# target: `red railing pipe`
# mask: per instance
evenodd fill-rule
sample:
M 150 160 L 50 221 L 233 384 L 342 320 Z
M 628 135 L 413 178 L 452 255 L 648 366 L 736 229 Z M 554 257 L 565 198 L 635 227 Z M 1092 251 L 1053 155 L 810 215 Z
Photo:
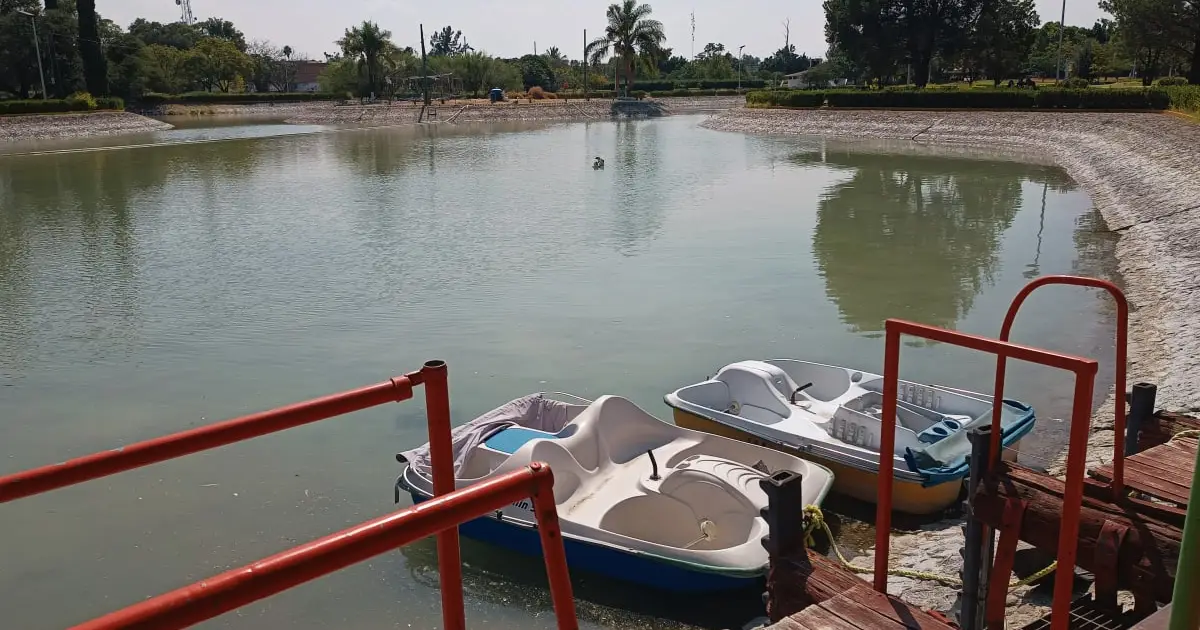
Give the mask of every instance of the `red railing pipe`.
M 0 477 L 0 504 L 190 454 L 222 446 L 390 402 L 404 401 L 412 397 L 412 387 L 422 380 L 422 372 L 393 378 L 378 384 L 229 420 L 38 468 Z
M 1077 540 L 1083 492 L 1084 468 L 1091 412 L 1090 397 L 1098 366 L 1093 360 L 896 319 L 888 319 L 886 323 L 883 396 L 876 524 L 876 550 L 873 586 L 880 593 L 887 593 L 894 457 L 901 335 L 909 335 L 1071 371 L 1076 376 L 1068 452 L 1067 473 L 1057 557 L 1059 570 L 1068 576 L 1070 568 L 1075 566 Z M 1051 630 L 1068 630 L 1072 580 L 1067 579 L 1055 580 Z
M 1090 277 L 1062 275 L 1052 275 L 1037 278 L 1026 285 L 1014 298 L 1005 316 L 999 339 L 1003 341 L 1009 341 L 1012 327 L 1020 308 L 1031 293 L 1042 286 L 1051 285 L 1066 285 L 1099 288 L 1108 292 L 1116 302 L 1117 308 L 1115 363 L 1114 455 L 1111 488 L 1114 501 L 1123 495 L 1123 468 L 1125 452 L 1126 426 L 1126 403 L 1125 399 L 1127 368 L 1128 302 L 1123 292 L 1112 282 Z M 994 393 L 995 408 L 993 412 L 991 448 L 994 467 L 1000 460 L 1001 419 L 1003 396 L 1006 374 L 1006 357 L 998 354 Z
M 452 449 L 447 367 L 444 361 L 430 361 L 423 366 L 421 373 L 424 378 L 434 496 L 447 496 L 455 490 L 454 458 Z M 465 620 L 460 541 L 457 525 L 440 530 L 437 535 L 437 543 L 439 574 L 439 583 L 442 593 L 442 616 L 446 630 L 466 630 Z
M 434 533 L 452 529 L 462 522 L 478 517 L 527 497 L 533 499 L 538 528 L 541 534 L 558 630 L 577 630 L 578 626 L 553 493 L 553 475 L 547 464 L 535 463 L 528 467 L 502 475 L 302 545 L 251 564 L 150 599 L 77 626 L 73 630 L 163 630 L 185 628 L 399 547 Z

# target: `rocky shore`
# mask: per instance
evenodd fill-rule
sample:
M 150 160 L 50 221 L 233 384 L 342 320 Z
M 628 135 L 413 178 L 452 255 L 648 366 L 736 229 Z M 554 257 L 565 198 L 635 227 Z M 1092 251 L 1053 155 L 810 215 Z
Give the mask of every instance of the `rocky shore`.
M 896 152 L 931 152 L 1056 164 L 1066 170 L 1089 194 L 1110 230 L 1121 234 L 1115 250 L 1124 289 L 1130 303 L 1129 382 L 1146 381 L 1158 384 L 1158 407 L 1178 411 L 1196 410 L 1200 404 L 1200 374 L 1192 370 L 1193 358 L 1200 350 L 1200 320 L 1194 316 L 1200 306 L 1200 146 L 1200 125 L 1167 114 L 1127 113 L 763 110 L 741 108 L 720 114 L 702 124 L 708 128 L 746 133 L 824 136 L 855 140 L 885 141 Z M 963 543 L 960 520 L 938 523 L 915 532 L 893 536 L 892 565 L 956 576 L 961 563 L 958 551 Z M 953 602 L 953 589 L 906 578 L 892 578 L 889 589 L 912 604 L 945 611 Z M 1118 392 L 1113 392 L 1094 414 L 1088 461 L 1089 468 L 1112 460 L 1112 412 Z M 1023 587 L 1009 596 L 1009 622 L 1025 622 L 1043 613 L 1050 601 L 1046 589 Z M 856 561 L 868 567 L 872 553 Z
M 84 137 L 157 131 L 173 128 L 170 124 L 128 112 L 105 111 L 85 113 L 42 115 L 25 115 L 0 117 L 0 142 Z

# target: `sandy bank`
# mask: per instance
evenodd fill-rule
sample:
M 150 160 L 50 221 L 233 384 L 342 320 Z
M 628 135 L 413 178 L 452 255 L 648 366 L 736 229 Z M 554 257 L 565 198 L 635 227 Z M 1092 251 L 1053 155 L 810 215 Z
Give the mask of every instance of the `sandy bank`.
M 1131 308 L 1129 350 L 1129 383 L 1145 380 L 1158 385 L 1158 407 L 1173 410 L 1196 409 L 1200 402 L 1200 374 L 1191 369 L 1200 349 L 1200 319 L 1194 315 L 1200 307 L 1200 158 L 1200 125 L 1164 114 L 1013 112 L 851 111 L 760 110 L 740 108 L 712 117 L 703 126 L 733 132 L 886 139 L 897 152 L 947 152 L 969 158 L 992 154 L 999 158 L 1060 165 L 1087 190 L 1109 229 L 1121 234 L 1115 252 Z M 893 536 L 892 554 L 894 566 L 914 567 L 944 574 L 956 574 L 961 562 L 958 551 L 962 544 L 961 521 L 946 521 L 911 534 Z M 889 582 L 892 592 L 915 604 L 945 611 L 953 601 L 953 590 L 927 582 L 896 578 Z M 1116 391 L 1112 393 L 1095 414 L 1089 450 L 1089 467 L 1112 459 L 1112 412 Z M 1009 621 L 1027 621 L 1046 608 L 1049 593 L 1026 587 L 1009 596 Z M 860 564 L 869 565 L 870 553 Z
M 62 114 L 7 116 L 0 118 L 0 141 L 11 141 L 68 138 L 135 133 L 169 129 L 173 126 L 166 123 L 128 112 L 105 111 L 101 112 Z

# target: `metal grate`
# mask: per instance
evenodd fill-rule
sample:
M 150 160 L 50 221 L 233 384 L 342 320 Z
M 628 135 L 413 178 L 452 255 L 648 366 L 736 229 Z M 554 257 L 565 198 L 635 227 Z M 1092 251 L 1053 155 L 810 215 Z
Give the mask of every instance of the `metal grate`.
M 1129 616 L 1103 608 L 1098 608 L 1090 596 L 1086 596 L 1073 602 L 1071 606 L 1069 628 L 1073 630 L 1126 630 L 1132 626 L 1133 622 Z M 1024 626 L 1021 630 L 1048 630 L 1051 626 L 1051 618 L 1054 613 L 1047 613 L 1044 617 Z

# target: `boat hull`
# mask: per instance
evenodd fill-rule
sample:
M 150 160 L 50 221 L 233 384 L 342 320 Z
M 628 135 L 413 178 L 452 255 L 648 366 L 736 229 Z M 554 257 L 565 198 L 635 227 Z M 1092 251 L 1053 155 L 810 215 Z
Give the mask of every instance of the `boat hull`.
M 744 441 L 758 445 L 783 451 L 829 468 L 834 474 L 833 492 L 852 497 L 870 503 L 877 503 L 878 472 L 864 470 L 806 452 L 767 442 L 747 432 L 677 408 L 673 408 L 673 419 L 678 426 Z M 957 501 L 962 487 L 961 480 L 925 486 L 920 481 L 896 479 L 893 486 L 893 510 L 914 515 L 924 515 L 936 513 L 946 509 Z
M 595 544 L 564 534 L 563 542 L 569 568 L 593 573 L 666 591 L 689 593 L 720 592 L 762 587 L 765 579 L 760 575 L 733 575 L 689 570 L 679 565 L 663 562 L 647 556 L 624 552 L 608 546 Z M 527 555 L 541 557 L 542 551 L 540 536 L 536 529 L 526 526 L 489 517 L 482 517 L 460 524 L 460 535 Z M 414 505 L 430 498 L 409 488 Z

